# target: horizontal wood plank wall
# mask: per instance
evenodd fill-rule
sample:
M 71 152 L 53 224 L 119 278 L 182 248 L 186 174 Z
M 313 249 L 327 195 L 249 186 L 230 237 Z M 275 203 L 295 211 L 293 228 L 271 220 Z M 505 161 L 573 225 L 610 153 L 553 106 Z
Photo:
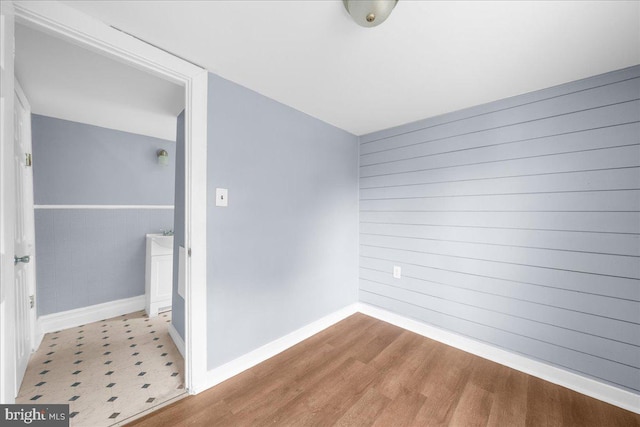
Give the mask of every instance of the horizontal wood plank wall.
M 360 148 L 360 301 L 603 381 L 633 392 L 640 393 L 640 66 L 610 73 L 363 136 Z M 402 266 L 402 279 L 392 278 L 393 265 Z

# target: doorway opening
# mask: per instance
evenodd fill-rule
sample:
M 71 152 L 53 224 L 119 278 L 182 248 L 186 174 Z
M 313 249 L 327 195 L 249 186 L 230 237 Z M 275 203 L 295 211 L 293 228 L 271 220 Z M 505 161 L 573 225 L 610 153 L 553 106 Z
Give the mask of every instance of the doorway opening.
M 18 305 L 18 314 L 38 314 L 35 334 L 18 318 L 17 342 L 19 351 L 17 384 L 21 384 L 16 403 L 69 403 L 72 425 L 107 425 L 184 394 L 184 360 L 178 349 L 184 354 L 184 292 L 173 297 L 174 283 L 178 284 L 178 251 L 174 249 L 174 229 L 178 229 L 176 245 L 184 243 L 184 214 L 174 215 L 174 194 L 179 198 L 183 191 L 174 192 L 174 182 L 185 182 L 175 174 L 176 160 L 184 159 L 184 88 L 18 23 L 16 27 L 16 91 L 22 95 L 16 98 L 17 129 L 26 142 L 16 145 L 17 158 L 28 152 L 29 164 L 18 164 L 18 199 L 29 200 L 18 224 L 27 231 L 18 233 L 35 252 L 18 275 L 26 285 L 18 287 L 18 304 L 28 295 L 31 306 Z M 37 350 L 30 361 L 23 382 L 22 376 L 29 343 Z M 133 389 L 141 389 L 124 400 L 124 393 Z M 172 310 L 178 314 L 172 323 Z M 34 271 L 37 285 L 33 291 Z M 177 205 L 183 209 L 183 197 Z
M 60 3 L 14 3 L 2 8 L 3 34 L 6 44 L 12 42 L 14 15 L 16 22 L 44 32 L 181 85 L 185 88 L 185 142 L 184 223 L 185 255 L 181 278 L 184 282 L 185 308 L 184 336 L 185 340 L 185 382 L 189 393 L 196 393 L 204 388 L 203 381 L 206 371 L 206 325 L 205 291 L 206 265 L 206 155 L 206 95 L 207 75 L 206 71 L 100 23 Z M 4 403 L 12 403 L 15 389 L 14 365 L 16 342 L 6 335 L 2 348 L 2 387 Z M 14 318 L 14 291 L 5 285 L 8 274 L 3 276 L 3 301 L 2 320 L 5 325 Z M 13 185 L 15 181 L 7 171 L 13 171 L 3 163 L 3 181 L 10 190 L 3 199 L 13 201 Z M 1 212 L 4 230 L 11 229 L 16 218 L 6 212 L 8 206 L 14 203 L 6 203 Z M 13 66 L 3 69 L 3 89 L 7 82 L 6 75 L 13 74 Z M 12 102 L 3 111 L 2 117 L 5 121 L 11 115 L 13 107 Z M 15 272 L 3 255 L 2 267 L 5 272 Z M 3 247 L 13 243 L 13 233 L 2 240 Z M 3 145 L 3 152 L 13 154 L 13 148 Z

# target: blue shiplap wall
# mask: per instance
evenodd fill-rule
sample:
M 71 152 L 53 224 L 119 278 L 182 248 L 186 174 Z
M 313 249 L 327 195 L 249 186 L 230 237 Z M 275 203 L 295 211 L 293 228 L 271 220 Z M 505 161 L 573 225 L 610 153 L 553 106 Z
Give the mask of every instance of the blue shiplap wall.
M 36 245 L 36 282 L 38 315 L 45 315 L 136 296 L 144 295 L 145 251 L 145 234 L 173 228 L 173 209 L 112 209 L 78 208 L 77 205 L 173 205 L 175 142 L 38 115 L 32 115 L 32 128 Z M 170 165 L 165 167 L 157 165 L 155 152 L 162 147 L 170 153 Z M 58 209 L 62 205 L 76 205 L 71 209 Z
M 619 71 L 433 118 L 361 137 L 360 154 L 360 301 L 603 381 L 637 393 L 640 388 L 640 66 Z M 403 277 L 395 280 L 391 275 L 394 264 L 402 267 Z

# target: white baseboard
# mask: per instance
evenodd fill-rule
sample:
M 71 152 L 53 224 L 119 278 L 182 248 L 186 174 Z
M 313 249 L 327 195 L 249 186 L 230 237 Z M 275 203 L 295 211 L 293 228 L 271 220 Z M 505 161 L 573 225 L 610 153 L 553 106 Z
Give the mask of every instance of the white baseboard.
M 355 313 L 359 312 L 453 347 L 575 391 L 633 412 L 640 413 L 640 396 L 624 390 L 499 348 L 369 305 L 361 303 L 357 303 L 348 306 L 250 352 L 208 372 L 206 377 L 192 393 L 196 394 L 222 382 L 274 356 Z M 184 356 L 184 343 L 173 326 L 169 325 L 169 333 L 179 350 Z
M 40 316 L 37 321 L 37 334 L 36 343 L 40 343 L 44 334 L 47 333 L 74 327 L 108 318 L 143 310 L 145 306 L 145 295 L 138 296 L 109 302 L 53 314 Z
M 171 322 L 168 327 L 168 331 L 169 335 L 172 339 L 181 355 L 185 358 L 185 345 L 184 341 L 175 328 Z
M 358 303 L 358 311 L 362 313 L 402 328 L 453 347 L 528 374 L 633 412 L 640 413 L 640 396 L 613 386 L 519 355 L 427 324 L 366 304 Z
M 202 383 L 201 388 L 193 391 L 197 393 L 214 386 L 260 363 L 276 355 L 357 312 L 358 304 L 352 304 L 322 318 L 250 352 L 219 367 L 208 371 L 206 379 Z

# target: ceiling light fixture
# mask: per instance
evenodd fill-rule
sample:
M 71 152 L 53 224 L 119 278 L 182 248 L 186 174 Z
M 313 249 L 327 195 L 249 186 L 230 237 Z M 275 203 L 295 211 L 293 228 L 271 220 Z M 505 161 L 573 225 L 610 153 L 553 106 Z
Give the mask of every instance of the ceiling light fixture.
M 396 5 L 398 0 L 343 0 L 344 6 L 355 22 L 359 25 L 365 27 L 373 27 L 379 25 L 387 19 Z

